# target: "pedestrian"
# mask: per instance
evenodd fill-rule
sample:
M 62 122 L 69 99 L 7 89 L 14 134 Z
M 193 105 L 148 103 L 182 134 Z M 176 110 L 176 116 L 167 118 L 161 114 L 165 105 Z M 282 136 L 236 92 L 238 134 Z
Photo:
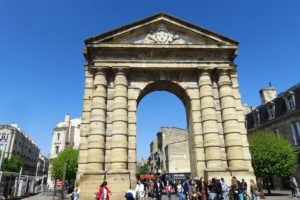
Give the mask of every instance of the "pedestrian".
M 111 195 L 111 192 L 107 186 L 107 181 L 103 181 L 103 183 L 101 184 L 97 195 L 98 199 L 99 200 L 109 200 L 109 195 Z
M 295 197 L 299 198 L 300 196 L 299 187 L 298 189 L 298 184 L 295 177 L 292 177 L 292 182 L 294 189 L 294 197 Z
M 208 185 L 209 193 L 209 199 L 212 200 L 217 200 L 217 195 L 218 191 L 216 182 L 216 178 L 212 178 Z
M 239 185 L 235 177 L 232 177 L 231 181 L 230 192 L 230 196 L 234 198 L 231 199 L 238 200 L 239 200 Z
M 80 192 L 79 182 L 76 182 L 73 194 L 73 200 L 79 200 L 79 196 Z
M 156 182 L 154 184 L 154 193 L 156 197 L 157 200 L 161 200 L 162 196 L 163 185 L 160 179 L 161 178 L 157 178 Z
M 227 189 L 228 187 L 224 179 L 225 178 L 221 178 L 220 182 L 222 190 L 222 198 L 223 200 L 227 200 Z
M 251 200 L 260 200 L 260 195 L 258 189 L 258 188 L 254 180 L 252 179 L 250 179 L 250 186 Z
M 166 191 L 168 198 L 168 200 L 171 200 L 172 193 L 173 191 L 172 182 L 170 181 L 168 182 L 167 183 Z
M 241 192 L 242 190 L 243 197 L 247 195 L 247 181 L 246 183 L 244 179 L 242 179 L 241 184 Z
M 189 197 L 189 180 L 187 177 L 183 184 L 183 187 L 185 198 L 186 199 L 190 198 Z
M 197 188 L 196 183 L 193 179 L 191 182 L 191 183 L 189 191 L 190 191 L 189 194 L 191 200 L 197 200 Z
M 198 189 L 202 200 L 207 200 L 207 184 L 203 177 L 201 177 L 198 185 Z
M 183 194 L 184 190 L 182 185 L 182 181 L 180 179 L 179 182 L 178 180 L 176 184 L 176 188 L 178 199 L 179 200 L 184 200 L 184 198 Z
M 145 188 L 143 183 L 139 180 L 136 186 L 135 193 L 136 191 L 136 197 L 134 198 L 144 200 L 145 193 L 145 189 L 143 188 Z
M 257 182 L 257 186 L 260 198 L 263 199 L 265 199 L 263 185 L 260 178 L 259 180 L 258 178 Z

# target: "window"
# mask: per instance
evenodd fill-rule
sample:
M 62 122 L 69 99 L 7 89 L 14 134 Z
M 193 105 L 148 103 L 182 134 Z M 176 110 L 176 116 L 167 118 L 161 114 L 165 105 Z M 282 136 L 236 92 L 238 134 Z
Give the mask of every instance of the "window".
M 260 125 L 260 120 L 259 111 L 257 110 L 253 113 L 254 127 L 256 127 Z
M 295 145 L 299 145 L 300 143 L 300 126 L 299 122 L 295 122 L 291 123 L 291 126 L 294 140 L 295 144 Z
M 294 110 L 296 106 L 295 103 L 295 98 L 294 93 L 290 91 L 290 92 L 287 93 L 284 98 L 287 106 L 287 111 L 289 111 Z
M 268 115 L 268 119 L 270 120 L 275 118 L 275 106 L 273 102 L 269 103 L 268 107 L 267 105 Z
M 57 140 L 60 140 L 60 133 L 58 133 L 57 136 Z
M 59 146 L 55 146 L 55 154 L 58 154 L 59 150 Z

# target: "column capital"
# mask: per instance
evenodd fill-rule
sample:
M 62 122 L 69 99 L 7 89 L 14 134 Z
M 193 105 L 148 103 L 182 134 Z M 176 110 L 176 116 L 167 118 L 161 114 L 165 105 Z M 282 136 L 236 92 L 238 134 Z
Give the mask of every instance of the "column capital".
M 112 69 L 115 74 L 122 74 L 126 75 L 128 73 L 129 69 L 129 67 L 127 66 L 121 66 L 113 68 Z
M 96 71 L 95 72 L 94 71 L 95 75 L 101 74 L 99 75 L 106 75 L 106 73 L 107 73 L 109 68 L 107 67 L 100 67 L 94 70 Z
M 198 75 L 200 76 L 201 74 L 205 75 L 203 74 L 207 75 L 209 74 L 214 70 L 211 68 L 204 68 L 198 67 L 197 70 Z

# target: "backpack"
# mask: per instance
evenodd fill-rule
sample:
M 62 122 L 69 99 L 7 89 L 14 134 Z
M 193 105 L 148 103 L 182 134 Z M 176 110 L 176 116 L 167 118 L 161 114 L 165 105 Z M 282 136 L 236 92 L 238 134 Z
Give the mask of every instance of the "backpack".
M 125 194 L 125 198 L 128 199 L 133 199 L 133 194 L 130 192 L 126 192 Z

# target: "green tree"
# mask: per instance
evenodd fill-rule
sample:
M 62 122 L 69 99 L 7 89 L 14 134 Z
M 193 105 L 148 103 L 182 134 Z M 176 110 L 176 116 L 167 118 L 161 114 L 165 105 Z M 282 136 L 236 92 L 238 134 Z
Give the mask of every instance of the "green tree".
M 73 180 L 76 178 L 76 174 L 78 166 L 78 159 L 79 151 L 74 149 L 65 149 L 59 153 L 57 158 L 51 160 L 51 169 L 50 169 L 52 177 L 53 177 L 56 179 L 61 179 L 63 178 L 64 164 L 66 164 L 66 180 Z
M 249 137 L 250 148 L 250 152 L 252 157 L 252 163 L 254 170 L 255 175 L 259 177 L 263 177 L 268 178 L 275 176 L 281 177 L 284 176 L 288 176 L 294 173 L 297 159 L 294 147 L 288 143 L 285 139 L 280 137 L 278 138 L 274 133 L 265 131 L 263 132 L 258 132 L 254 134 Z
M 15 172 L 19 172 L 23 164 L 22 160 L 20 156 L 13 156 L 9 158 L 5 158 L 3 161 L 1 169 L 3 171 Z
M 139 170 L 139 174 L 147 174 L 148 170 L 148 164 L 144 164 L 143 166 L 140 166 Z

